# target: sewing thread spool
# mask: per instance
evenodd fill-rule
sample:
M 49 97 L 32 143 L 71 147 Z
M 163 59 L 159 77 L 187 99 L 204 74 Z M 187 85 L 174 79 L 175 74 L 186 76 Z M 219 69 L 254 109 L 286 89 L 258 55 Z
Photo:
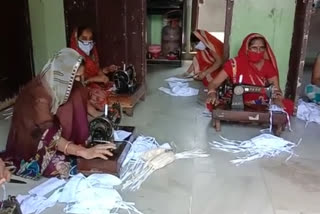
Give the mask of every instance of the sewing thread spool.
M 105 104 L 105 111 L 104 114 L 106 118 L 108 115 L 108 106 L 109 105 Z

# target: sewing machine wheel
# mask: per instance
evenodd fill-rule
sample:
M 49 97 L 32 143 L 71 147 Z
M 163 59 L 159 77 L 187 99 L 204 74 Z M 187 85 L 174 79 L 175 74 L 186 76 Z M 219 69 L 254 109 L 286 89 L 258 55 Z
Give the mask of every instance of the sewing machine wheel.
M 90 122 L 90 126 L 89 124 L 90 129 L 91 141 L 92 142 L 89 146 L 91 147 L 95 145 L 95 144 L 104 143 L 107 141 L 112 141 L 114 132 L 113 127 L 109 120 L 105 118 L 101 117 L 99 117 Z
M 234 90 L 234 94 L 237 95 L 242 95 L 244 92 L 244 88 L 242 86 L 238 85 L 239 86 L 235 86 Z

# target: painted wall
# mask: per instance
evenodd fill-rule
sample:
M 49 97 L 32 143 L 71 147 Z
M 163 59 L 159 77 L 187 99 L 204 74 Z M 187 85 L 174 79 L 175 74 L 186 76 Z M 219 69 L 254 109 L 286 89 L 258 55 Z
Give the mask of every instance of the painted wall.
M 161 44 L 161 34 L 163 26 L 163 16 L 161 15 L 149 15 L 148 18 L 148 32 L 147 30 L 148 36 L 148 44 Z
M 29 0 L 29 5 L 31 26 L 33 45 L 34 60 L 35 68 L 35 72 L 39 73 L 44 65 L 47 61 L 54 53 L 62 48 L 66 47 L 65 24 L 64 17 L 64 13 L 63 0 Z
M 242 0 L 236 0 L 234 3 L 234 9 L 232 23 L 232 27 L 230 39 L 230 57 L 236 56 L 244 38 L 250 33 L 255 32 L 263 34 L 267 39 L 272 47 L 277 59 L 279 68 L 281 88 L 284 90 L 289 66 L 289 60 L 294 21 L 295 9 L 295 0 Z
M 211 32 L 224 32 L 225 26 L 225 19 L 226 5 L 226 1 L 220 0 L 204 0 L 204 4 L 199 4 L 199 16 L 198 25 L 199 29 L 203 29 L 208 31 Z

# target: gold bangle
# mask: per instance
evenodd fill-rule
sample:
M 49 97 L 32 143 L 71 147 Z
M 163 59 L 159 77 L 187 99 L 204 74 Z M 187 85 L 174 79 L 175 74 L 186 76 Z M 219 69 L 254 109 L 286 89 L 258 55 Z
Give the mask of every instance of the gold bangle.
M 72 142 L 68 141 L 70 142 L 67 142 L 66 146 L 65 144 L 64 153 L 67 157 L 69 154 L 67 150 L 69 146 Z

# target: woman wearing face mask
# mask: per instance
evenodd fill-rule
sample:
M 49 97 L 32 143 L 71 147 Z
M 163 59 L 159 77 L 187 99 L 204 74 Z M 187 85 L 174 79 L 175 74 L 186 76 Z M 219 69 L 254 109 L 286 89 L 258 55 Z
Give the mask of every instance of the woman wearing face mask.
M 282 93 L 279 84 L 279 80 L 278 69 L 276 59 L 271 48 L 266 39 L 262 35 L 255 33 L 249 35 L 245 38 L 239 51 L 238 56 L 226 62 L 223 68 L 212 82 L 209 85 L 207 104 L 218 104 L 217 95 L 217 89 L 226 79 L 230 80 L 232 84 L 236 84 L 240 83 L 245 84 L 259 86 L 267 86 L 271 84 L 275 87 L 274 95 L 278 104 L 282 107 L 284 103 L 285 106 L 291 115 L 294 104 L 288 100 L 283 100 Z M 261 104 L 267 102 L 267 97 L 255 93 L 251 94 L 249 93 L 244 95 L 244 102 L 247 104 Z
M 105 75 L 115 71 L 119 68 L 117 66 L 113 65 L 100 69 L 99 64 L 99 59 L 97 49 L 93 41 L 93 32 L 91 28 L 85 26 L 81 26 L 74 30 L 71 37 L 70 43 L 70 47 L 78 52 L 84 58 L 85 62 L 85 68 L 84 79 L 88 89 L 90 93 L 89 100 L 92 105 L 97 109 L 101 111 L 104 110 L 104 107 L 107 102 L 107 98 L 110 92 L 108 90 L 112 87 L 112 83 L 109 82 L 109 78 Z
M 193 58 L 193 62 L 185 74 L 186 75 L 192 75 L 197 80 L 202 80 L 204 85 L 208 86 L 209 82 L 216 76 L 217 72 L 222 65 L 223 51 L 223 43 L 219 40 L 206 31 L 202 30 L 198 30 L 193 33 L 195 39 L 198 43 L 195 48 L 197 49 L 197 55 Z
M 96 146 L 92 148 L 85 148 L 84 145 L 89 135 L 87 113 L 87 90 L 79 81 L 84 71 L 83 59 L 74 49 L 66 48 L 60 51 L 52 58 L 48 62 L 44 67 L 41 73 L 24 87 L 17 98 L 14 108 L 13 116 L 5 152 L 0 155 L 6 163 L 11 162 L 16 168 L 15 175 L 36 179 L 42 175 L 47 176 L 55 176 L 68 177 L 71 164 L 70 156 L 76 156 L 88 159 L 98 158 L 107 159 L 106 155 L 113 155 L 109 150 L 115 148 L 113 144 L 103 145 Z

